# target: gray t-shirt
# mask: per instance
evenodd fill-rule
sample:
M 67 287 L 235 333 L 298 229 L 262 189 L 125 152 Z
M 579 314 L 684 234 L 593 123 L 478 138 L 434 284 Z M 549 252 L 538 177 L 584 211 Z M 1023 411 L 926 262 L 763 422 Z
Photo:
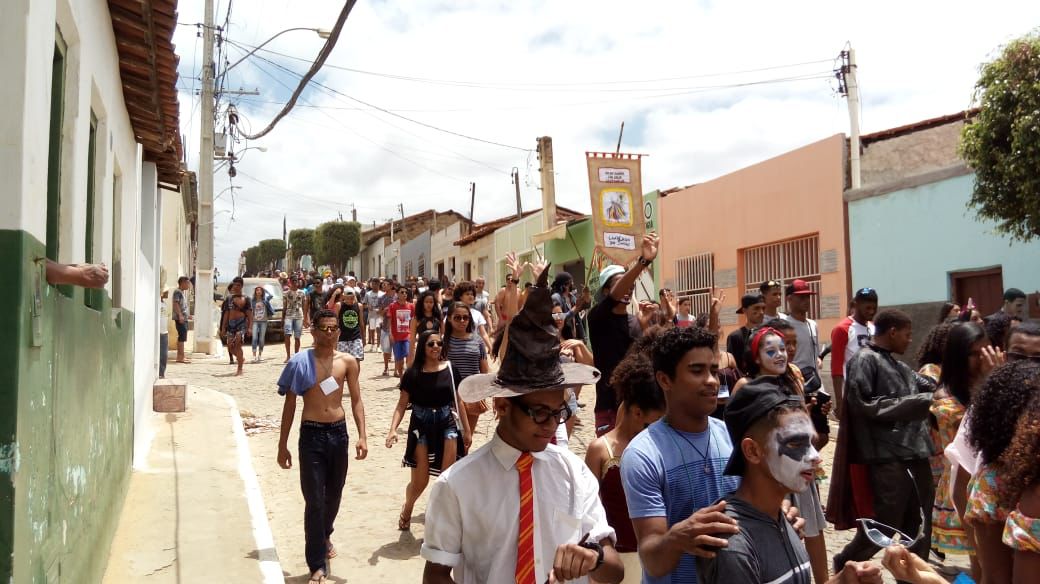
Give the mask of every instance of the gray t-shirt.
M 818 351 L 819 351 L 818 331 L 817 322 L 807 317 L 806 321 L 802 321 L 789 314 L 785 314 L 783 318 L 792 325 L 796 332 L 797 336 L 797 350 L 794 361 L 794 364 L 801 369 L 808 367 L 816 368 Z
M 713 559 L 697 558 L 697 577 L 700 584 L 726 584 L 738 582 L 781 584 L 811 584 L 811 568 L 807 552 L 797 533 L 779 510 L 771 517 L 733 495 L 723 497 L 727 502 L 726 514 L 739 522 L 739 532 L 729 537 L 727 546 L 719 550 Z

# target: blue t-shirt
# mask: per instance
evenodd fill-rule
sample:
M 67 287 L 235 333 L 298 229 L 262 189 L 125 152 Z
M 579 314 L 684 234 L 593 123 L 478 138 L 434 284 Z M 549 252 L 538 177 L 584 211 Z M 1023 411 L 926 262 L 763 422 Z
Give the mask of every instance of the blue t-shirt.
M 675 524 L 686 519 L 696 511 L 712 504 L 723 495 L 734 491 L 739 487 L 740 477 L 722 475 L 733 448 L 725 424 L 714 418 L 708 418 L 709 428 L 701 433 L 679 432 L 661 420 L 652 424 L 632 440 L 623 453 L 620 469 L 630 517 L 634 519 L 652 517 L 665 517 L 669 528 Z M 643 584 L 687 584 L 696 582 L 696 557 L 683 553 L 674 572 L 660 578 L 651 577 L 644 570 L 642 580 Z M 703 457 L 706 451 L 708 455 L 707 463 Z M 705 472 L 706 465 L 710 469 L 710 473 Z

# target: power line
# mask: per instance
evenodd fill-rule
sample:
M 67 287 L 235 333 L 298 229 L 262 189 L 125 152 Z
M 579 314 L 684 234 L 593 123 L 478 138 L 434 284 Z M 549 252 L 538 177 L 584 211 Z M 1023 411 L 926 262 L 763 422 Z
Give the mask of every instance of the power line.
M 731 76 L 768 71 L 786 69 L 832 62 L 832 58 L 739 70 L 650 79 L 593 81 L 559 82 L 487 82 L 428 78 L 364 70 L 327 63 L 326 68 L 403 81 L 486 89 L 525 90 L 529 87 L 560 88 L 584 86 L 613 85 L 632 85 Z M 307 59 L 261 47 L 258 52 L 264 52 L 299 61 L 309 62 Z M 655 88 L 653 89 L 601 89 L 592 91 L 670 91 L 683 88 Z M 256 48 L 245 43 L 238 43 L 243 47 L 254 49 Z
M 298 87 L 292 94 L 289 100 L 282 109 L 263 130 L 255 134 L 247 134 L 243 136 L 249 139 L 257 139 L 269 133 L 281 119 L 285 117 L 291 110 L 307 85 L 320 69 L 325 62 L 335 46 L 344 25 L 357 0 L 347 0 L 325 44 L 309 69 L 303 76 Z
M 301 84 L 304 85 L 309 83 L 325 89 L 368 107 L 415 124 L 462 138 L 487 144 L 526 152 L 532 149 L 515 146 L 464 134 L 436 126 L 410 118 L 354 97 L 316 81 L 309 77 L 301 80 Z M 295 75 L 300 75 L 291 70 L 271 61 L 258 57 L 282 69 Z
M 466 182 L 462 179 L 445 173 L 429 167 L 407 157 L 373 140 L 351 128 L 326 112 L 319 110 L 318 111 L 338 124 L 349 132 L 370 143 L 398 158 L 427 171 L 455 181 Z M 254 62 L 253 65 L 259 70 L 287 89 L 291 89 L 273 74 Z M 295 121 L 303 121 L 297 117 Z

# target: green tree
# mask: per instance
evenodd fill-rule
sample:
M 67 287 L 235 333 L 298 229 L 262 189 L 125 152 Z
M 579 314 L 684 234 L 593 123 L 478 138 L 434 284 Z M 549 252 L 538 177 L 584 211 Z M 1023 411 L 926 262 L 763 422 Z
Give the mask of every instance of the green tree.
M 259 246 L 253 246 L 245 250 L 246 264 L 246 271 L 253 274 L 259 271 L 260 263 L 259 255 L 260 251 Z
M 360 241 L 361 225 L 356 222 L 332 221 L 319 225 L 315 230 L 314 242 L 315 246 L 316 263 L 323 264 L 329 264 L 338 273 L 342 273 L 344 267 L 350 258 L 356 256 L 360 249 Z
M 267 269 L 280 260 L 284 258 L 286 250 L 285 242 L 281 239 L 266 239 L 260 241 L 258 245 L 259 249 L 259 257 L 260 269 Z
M 290 231 L 288 235 L 288 240 L 293 252 L 294 258 L 299 258 L 305 255 L 313 255 L 315 251 L 315 247 L 314 243 L 315 233 L 314 229 L 301 228 Z
M 1040 237 L 1040 116 L 1040 28 L 1027 35 L 1008 44 L 996 59 L 983 65 L 975 89 L 974 101 L 979 107 L 978 115 L 966 124 L 962 132 L 960 150 L 965 162 L 975 171 L 975 187 L 970 203 L 980 218 L 996 222 L 998 231 L 1016 240 L 1027 241 Z

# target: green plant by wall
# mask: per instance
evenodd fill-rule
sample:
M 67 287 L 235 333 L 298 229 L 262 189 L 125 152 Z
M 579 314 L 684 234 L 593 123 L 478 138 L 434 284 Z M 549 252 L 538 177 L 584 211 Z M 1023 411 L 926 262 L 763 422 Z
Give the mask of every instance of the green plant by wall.
M 981 73 L 975 87 L 974 99 L 980 109 L 978 115 L 966 124 L 962 132 L 960 150 L 965 162 L 976 172 L 976 181 L 970 204 L 981 218 L 996 222 L 998 231 L 1015 239 L 1027 242 L 1040 236 L 1040 142 L 1040 28 L 1027 35 L 1008 44 L 997 58 L 981 67 Z
M 281 239 L 266 239 L 260 241 L 258 245 L 258 257 L 260 269 L 269 269 L 279 261 L 285 257 L 286 249 L 285 242 Z
M 296 259 L 305 255 L 313 255 L 315 251 L 315 229 L 300 228 L 290 231 L 288 235 L 288 240 Z
M 349 259 L 357 255 L 360 249 L 360 224 L 356 222 L 332 221 L 319 225 L 316 229 L 314 238 L 316 259 L 317 263 L 331 265 L 337 273 L 342 273 L 344 267 Z

